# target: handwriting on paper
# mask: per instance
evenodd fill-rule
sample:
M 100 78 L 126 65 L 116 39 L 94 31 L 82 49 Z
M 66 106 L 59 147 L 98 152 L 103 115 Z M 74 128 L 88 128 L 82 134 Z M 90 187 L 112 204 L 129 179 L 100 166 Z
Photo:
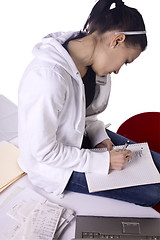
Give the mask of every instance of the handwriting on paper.
M 143 148 L 142 148 L 139 150 L 133 151 L 132 153 L 132 157 L 135 158 L 141 158 L 143 154 Z

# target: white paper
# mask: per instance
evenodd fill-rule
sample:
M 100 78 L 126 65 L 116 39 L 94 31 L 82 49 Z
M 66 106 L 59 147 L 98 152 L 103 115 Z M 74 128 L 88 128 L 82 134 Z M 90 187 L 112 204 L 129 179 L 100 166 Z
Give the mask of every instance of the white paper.
M 63 208 L 57 205 L 49 206 L 45 205 L 47 204 L 41 205 L 40 203 L 40 205 L 36 207 L 29 218 L 27 223 L 26 224 L 27 226 L 26 231 L 24 235 L 24 239 L 29 240 L 33 240 L 31 239 L 37 240 L 41 240 L 39 239 L 46 240 L 52 240 L 56 231 L 57 226 L 61 215 L 62 211 Z
M 73 218 L 75 213 L 70 209 L 65 208 L 55 203 L 49 202 L 43 197 L 39 194 L 34 191 L 29 189 L 26 189 L 21 192 L 12 198 L 9 197 L 10 201 L 5 201 L 2 205 L 0 209 L 0 240 L 50 240 L 57 239 L 62 232 Z
M 21 209 L 24 207 L 22 206 L 26 203 L 23 201 L 21 201 L 17 203 L 12 207 L 14 208 L 11 208 L 7 214 L 9 215 L 7 216 L 9 216 L 15 220 L 19 223 L 21 223 L 25 222 L 25 218 L 21 213 L 20 215 Z
M 0 239 L 2 238 L 2 240 L 9 240 L 14 238 L 18 233 L 21 226 L 21 224 L 16 221 L 7 214 L 18 202 L 23 201 L 29 202 L 31 201 L 44 202 L 45 200 L 45 198 L 39 194 L 32 190 L 28 188 L 25 189 L 20 191 L 19 189 L 18 191 L 14 190 L 15 191 L 11 194 L 12 195 L 7 197 L 6 201 L 4 201 L 0 207 L 0 236 L 2 236 Z M 20 239 L 17 238 L 16 240 L 22 240 L 22 238 Z M 13 193 L 15 193 L 16 192 L 15 196 Z
M 2 95 L 0 95 L 0 141 L 5 140 L 9 140 L 14 138 L 17 137 L 18 133 L 18 113 L 17 106 L 12 102 L 8 99 Z
M 132 151 L 132 155 L 133 157 L 131 161 L 127 163 L 126 164 L 123 170 L 111 170 L 108 175 L 104 174 L 86 173 L 86 177 L 89 190 L 89 192 L 93 192 L 120 188 L 134 186 L 138 185 L 142 185 L 154 183 L 160 183 L 160 175 L 154 164 L 149 148 L 147 143 L 142 143 L 140 144 L 130 144 L 127 149 L 131 150 Z M 120 147 L 115 147 L 118 148 L 122 148 L 122 146 L 118 146 Z
M 75 212 L 71 209 L 67 209 L 69 208 L 65 209 L 64 209 L 63 213 L 59 222 L 55 235 L 53 239 L 58 239 L 61 234 L 70 222 L 74 219 L 75 215 Z

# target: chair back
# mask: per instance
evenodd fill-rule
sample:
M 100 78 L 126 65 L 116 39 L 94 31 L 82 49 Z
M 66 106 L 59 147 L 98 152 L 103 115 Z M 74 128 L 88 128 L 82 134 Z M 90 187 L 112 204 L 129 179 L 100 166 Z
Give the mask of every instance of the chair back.
M 131 117 L 123 123 L 122 123 L 120 127 L 118 128 L 117 133 L 124 136 L 125 137 L 138 143 L 143 142 L 148 142 L 149 146 L 150 149 L 159 153 L 160 153 L 160 112 L 144 112 Z

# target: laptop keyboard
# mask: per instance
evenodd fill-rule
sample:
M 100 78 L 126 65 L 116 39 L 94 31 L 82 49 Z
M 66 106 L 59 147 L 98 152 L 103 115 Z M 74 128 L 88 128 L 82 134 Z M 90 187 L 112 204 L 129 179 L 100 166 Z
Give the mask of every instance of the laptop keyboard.
M 160 240 L 160 237 L 159 236 L 155 237 L 157 236 L 132 236 L 116 235 L 110 235 L 106 234 L 102 233 L 104 234 L 97 232 L 83 232 L 82 235 L 82 239 L 115 239 L 128 240 L 126 239 L 130 240 L 128 239 L 139 240 L 137 239 L 142 240 Z

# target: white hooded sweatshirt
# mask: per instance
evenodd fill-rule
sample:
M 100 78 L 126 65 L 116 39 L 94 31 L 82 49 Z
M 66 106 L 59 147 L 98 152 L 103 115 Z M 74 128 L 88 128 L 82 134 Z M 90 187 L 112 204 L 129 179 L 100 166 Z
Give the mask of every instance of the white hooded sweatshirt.
M 86 110 L 84 86 L 79 72 L 71 57 L 62 45 L 68 38 L 76 36 L 78 33 L 68 32 L 60 32 L 49 35 L 41 40 L 43 41 L 36 45 L 33 50 L 34 58 L 27 68 L 24 74 L 19 87 L 19 93 L 18 112 L 19 140 L 20 156 L 18 161 L 21 168 L 27 173 L 29 178 L 32 183 L 44 189 L 48 192 L 52 192 L 56 195 L 63 193 L 66 186 L 73 171 L 84 172 L 99 172 L 108 174 L 110 160 L 108 151 L 102 152 L 97 152 L 87 149 L 81 149 L 84 133 L 88 134 L 93 146 L 108 138 L 103 123 L 97 119 L 96 115 L 104 110 L 107 105 L 110 92 L 110 74 L 103 77 L 96 76 L 96 91 L 94 99 L 91 105 Z

